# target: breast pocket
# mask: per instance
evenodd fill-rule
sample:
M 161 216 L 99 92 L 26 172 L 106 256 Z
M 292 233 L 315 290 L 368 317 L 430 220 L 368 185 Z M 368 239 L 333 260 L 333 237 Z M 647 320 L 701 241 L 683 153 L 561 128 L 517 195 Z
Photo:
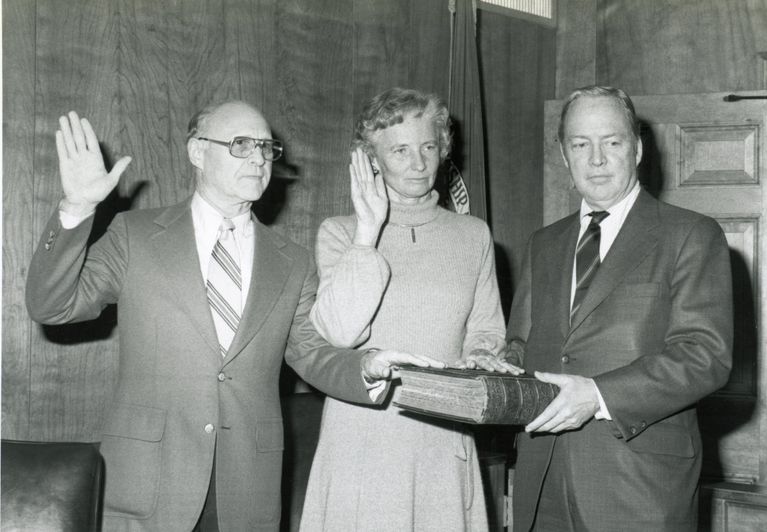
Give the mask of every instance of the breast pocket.
M 147 518 L 154 512 L 158 497 L 161 462 L 162 441 L 166 422 L 166 410 L 133 404 L 119 403 L 108 419 L 103 432 L 101 448 L 106 467 L 105 514 L 136 518 Z

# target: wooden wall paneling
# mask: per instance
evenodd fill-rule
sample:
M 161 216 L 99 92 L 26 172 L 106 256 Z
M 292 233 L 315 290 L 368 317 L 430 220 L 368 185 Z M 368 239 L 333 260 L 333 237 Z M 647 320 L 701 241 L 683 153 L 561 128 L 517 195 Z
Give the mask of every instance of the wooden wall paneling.
M 31 328 L 24 301 L 24 289 L 28 264 L 37 241 L 32 233 L 34 224 L 33 211 L 30 207 L 33 203 L 34 155 L 34 127 L 35 105 L 33 88 L 35 81 L 35 4 L 24 0 L 5 0 L 2 7 L 3 57 L 3 175 L 2 183 L 3 201 L 3 226 L 2 341 L 2 432 L 4 438 L 21 439 L 28 437 L 30 350 Z
M 171 163 L 170 110 L 168 74 L 169 64 L 175 62 L 169 51 L 169 30 L 166 14 L 173 9 L 163 4 L 147 0 L 120 0 L 119 50 L 116 60 L 119 67 L 119 98 L 117 111 L 124 125 L 115 141 L 115 158 L 128 154 L 134 158 L 121 179 L 119 189 L 121 209 L 153 207 L 175 202 L 182 176 L 174 175 Z
M 596 79 L 597 33 L 597 0 L 564 0 L 558 2 L 558 15 L 556 65 L 557 72 L 556 81 L 556 98 L 564 98 L 575 88 L 595 83 Z
M 238 80 L 240 98 L 260 109 L 272 128 L 272 132 L 275 136 L 281 125 L 279 110 L 275 107 L 278 101 L 276 91 L 276 79 L 279 66 L 275 51 L 275 22 L 277 0 L 232 0 L 226 16 L 226 31 L 229 36 L 227 51 L 236 58 L 235 68 Z
M 555 30 L 526 21 L 487 11 L 480 11 L 480 43 L 485 113 L 487 159 L 489 219 L 496 243 L 496 261 L 504 311 L 508 313 L 515 281 L 518 277 L 526 243 L 531 233 L 542 225 L 540 206 L 543 200 L 542 139 L 543 101 L 553 95 L 555 74 L 554 61 L 556 38 Z
M 167 21 L 167 52 L 168 100 L 167 104 L 168 122 L 168 148 L 171 160 L 169 175 L 159 176 L 159 180 L 163 180 L 162 190 L 167 190 L 168 197 L 163 199 L 162 204 L 171 204 L 186 198 L 194 189 L 192 167 L 188 160 L 186 148 L 186 135 L 189 119 L 198 111 L 210 103 L 241 98 L 239 78 L 237 71 L 237 36 L 229 32 L 231 20 L 246 15 L 249 4 L 242 2 L 209 2 L 205 0 L 187 0 L 174 4 L 172 10 L 165 6 Z
M 299 0 L 279 3 L 275 19 L 275 53 L 278 67 L 277 86 L 274 90 L 273 114 L 279 113 L 281 134 L 287 146 L 286 163 L 295 177 L 288 180 L 276 180 L 270 185 L 269 200 L 281 210 L 272 214 L 278 228 L 300 244 L 312 248 L 318 226 L 323 219 L 346 209 L 348 199 L 338 193 L 337 182 L 339 174 L 347 173 L 348 132 L 354 81 L 351 65 L 354 42 L 350 17 L 354 7 L 352 0 L 321 1 Z
M 63 3 L 52 0 L 39 0 L 37 4 L 36 34 L 35 133 L 35 192 L 33 204 L 34 224 L 29 237 L 37 241 L 44 223 L 54 210 L 62 194 L 59 178 L 54 136 L 58 117 L 72 108 L 92 120 L 105 144 L 117 137 L 119 126 L 111 109 L 116 100 L 118 73 L 114 59 L 118 46 L 118 16 L 116 3 L 96 3 L 81 1 Z M 114 331 L 114 314 L 107 312 L 102 318 L 83 324 L 43 328 L 34 326 L 31 344 L 29 438 L 39 440 L 96 440 L 104 403 L 111 395 L 115 358 L 117 346 Z
M 447 101 L 448 97 L 449 81 L 450 33 L 450 14 L 447 0 L 420 0 L 410 2 L 410 28 L 405 30 L 410 41 L 408 54 L 409 65 L 408 86 L 421 90 L 435 93 Z
M 621 87 L 630 94 L 658 94 L 746 90 L 762 88 L 764 83 L 764 62 L 758 54 L 767 51 L 767 7 L 762 0 L 723 0 L 717 1 L 679 0 L 672 2 L 647 2 L 640 0 L 599 0 L 599 46 L 596 78 L 602 83 Z

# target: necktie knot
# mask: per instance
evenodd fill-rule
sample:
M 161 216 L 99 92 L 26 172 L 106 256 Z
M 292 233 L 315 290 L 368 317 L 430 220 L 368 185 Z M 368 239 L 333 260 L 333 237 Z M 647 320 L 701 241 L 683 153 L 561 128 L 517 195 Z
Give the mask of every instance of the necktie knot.
M 609 211 L 593 211 L 587 214 L 593 218 L 590 224 L 594 224 L 598 225 L 609 215 Z
M 218 230 L 219 238 L 225 240 L 231 237 L 235 228 L 235 226 L 232 220 L 228 218 L 223 218 Z

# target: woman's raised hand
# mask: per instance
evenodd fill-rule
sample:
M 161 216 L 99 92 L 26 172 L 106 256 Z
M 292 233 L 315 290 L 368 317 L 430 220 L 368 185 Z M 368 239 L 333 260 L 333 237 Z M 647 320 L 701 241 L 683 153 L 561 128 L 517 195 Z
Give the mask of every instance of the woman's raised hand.
M 65 197 L 62 207 L 66 212 L 75 215 L 84 215 L 93 211 L 98 203 L 105 199 L 118 183 L 120 176 L 131 161 L 131 157 L 123 157 L 114 165 L 111 171 L 107 173 L 96 135 L 87 119 L 78 117 L 77 112 L 71 111 L 67 115 L 59 118 L 60 129 L 56 131 L 55 136 L 62 185 Z
M 375 246 L 388 211 L 388 198 L 385 185 L 381 174 L 375 175 L 368 155 L 360 147 L 351 152 L 351 163 L 349 167 L 351 180 L 351 196 L 357 220 L 357 226 L 353 242 L 358 245 L 364 245 Z

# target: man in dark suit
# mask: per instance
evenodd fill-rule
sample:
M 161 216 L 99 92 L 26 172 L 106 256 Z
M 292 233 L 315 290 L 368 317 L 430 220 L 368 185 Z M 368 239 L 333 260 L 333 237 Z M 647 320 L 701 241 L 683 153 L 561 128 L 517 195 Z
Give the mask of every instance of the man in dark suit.
M 731 367 L 732 331 L 732 296 L 728 245 L 718 224 L 711 218 L 658 201 L 640 188 L 636 174 L 643 150 L 633 104 L 623 91 L 607 87 L 586 87 L 569 95 L 562 112 L 559 134 L 563 158 L 582 200 L 580 211 L 534 233 L 528 245 L 521 280 L 513 302 L 508 329 L 511 362 L 523 365 L 527 372 L 561 387 L 558 397 L 519 436 L 513 499 L 514 531 L 695 531 L 697 515 L 697 486 L 701 465 L 701 441 L 695 410 L 696 402 L 725 384 Z
M 278 390 L 279 373 L 283 356 L 298 374 L 324 392 L 352 402 L 371 403 L 371 390 L 386 386 L 369 382 L 390 377 L 393 363 L 429 364 L 425 359 L 391 351 L 362 352 L 333 348 L 323 341 L 308 319 L 318 282 L 310 253 L 259 223 L 251 212 L 251 203 L 259 199 L 270 181 L 272 163 L 282 152 L 261 112 L 243 102 L 229 102 L 204 109 L 191 120 L 186 151 L 196 175 L 194 196 L 175 206 L 119 213 L 103 237 L 88 246 L 96 205 L 112 191 L 131 159 L 123 158 L 107 173 L 100 153 L 98 140 L 89 123 L 73 113 L 61 118 L 56 140 L 64 198 L 49 221 L 29 269 L 26 304 L 34 320 L 55 325 L 96 318 L 107 304 L 118 303 L 121 360 L 114 400 L 105 418 L 101 448 L 106 464 L 104 530 L 147 531 L 277 531 L 279 526 L 283 427 Z

